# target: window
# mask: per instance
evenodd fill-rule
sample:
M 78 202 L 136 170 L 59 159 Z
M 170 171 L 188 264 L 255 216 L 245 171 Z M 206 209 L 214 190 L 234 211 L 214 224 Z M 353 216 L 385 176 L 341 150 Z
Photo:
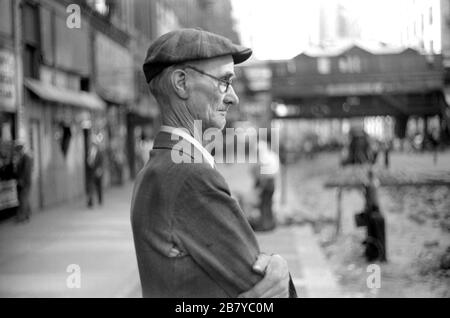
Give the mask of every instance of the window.
M 53 65 L 54 61 L 54 49 L 53 28 L 53 22 L 54 24 L 53 18 L 54 16 L 51 10 L 44 7 L 40 7 L 40 31 L 42 48 L 43 62 L 49 65 Z
M 40 62 L 38 49 L 34 46 L 29 44 L 25 44 L 24 50 L 23 63 L 23 68 L 24 76 L 27 77 L 39 79 L 39 63 Z
M 80 80 L 80 90 L 83 91 L 90 91 L 90 78 L 88 77 L 81 77 Z
M 279 63 L 281 64 L 277 65 L 277 75 L 281 77 L 286 75 L 287 68 L 288 67 L 284 64 Z
M 329 74 L 330 72 L 330 60 L 327 58 L 318 58 L 317 61 L 317 68 L 319 73 L 322 74 Z
M 429 24 L 432 25 L 433 23 L 433 11 L 431 6 L 429 9 Z
M 347 56 L 343 57 L 338 60 L 338 64 L 340 72 L 345 73 L 360 73 L 361 71 L 361 59 L 357 56 Z
M 25 2 L 23 8 L 22 15 L 23 27 L 24 55 L 23 57 L 24 61 L 24 76 L 29 77 L 35 78 L 39 78 L 39 68 L 41 52 L 40 51 L 39 13 L 37 5 Z
M 425 22 L 424 14 L 422 12 L 421 17 L 421 35 L 422 35 L 424 34 Z
M 12 5 L 11 7 L 12 1 L 10 0 L 3 0 L 1 1 L 0 2 L 0 33 L 4 33 L 7 35 L 11 35 L 12 33 Z
M 291 60 L 289 62 L 288 60 L 287 66 L 287 70 L 289 74 L 295 74 L 296 72 L 296 65 L 295 61 Z

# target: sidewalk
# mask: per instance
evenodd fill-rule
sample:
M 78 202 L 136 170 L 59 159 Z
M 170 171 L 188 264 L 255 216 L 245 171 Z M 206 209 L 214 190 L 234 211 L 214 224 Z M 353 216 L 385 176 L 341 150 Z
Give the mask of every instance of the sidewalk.
M 312 230 L 311 225 L 302 226 L 278 227 L 275 231 L 267 233 L 257 233 L 257 237 L 263 252 L 270 254 L 274 253 L 279 254 L 287 260 L 291 275 L 299 298 L 307 297 L 310 298 L 336 298 L 342 295 L 336 279 L 329 266 Z
M 140 297 L 139 280 L 129 217 L 129 203 L 131 198 L 132 184 L 130 183 L 121 188 L 113 188 L 106 191 L 104 206 L 87 209 L 84 200 L 53 209 L 34 213 L 29 223 L 17 224 L 9 220 L 0 224 L 0 297 Z M 67 284 L 74 272 L 66 270 L 70 264 L 78 264 L 80 271 L 80 288 L 69 288 Z
M 105 191 L 105 206 L 87 210 L 84 200 L 50 210 L 35 213 L 28 224 L 16 224 L 11 221 L 0 223 L 0 297 L 141 297 L 140 285 L 129 217 L 129 206 L 131 198 L 132 184 L 130 183 L 121 188 L 113 188 Z M 340 293 L 336 281 L 329 268 L 326 260 L 310 226 L 279 226 L 274 232 L 256 233 L 263 252 L 280 254 L 287 260 L 299 297 L 339 297 Z M 80 267 L 80 288 L 68 288 L 67 281 L 74 273 L 66 271 L 71 263 Z M 247 181 L 244 174 L 229 181 L 231 187 L 237 182 L 242 185 Z M 226 179 L 230 177 L 229 171 L 224 173 Z
M 287 260 L 290 272 L 299 297 L 326 298 L 330 298 L 343 297 L 336 278 L 332 271 L 324 254 L 310 225 L 296 226 L 278 226 L 274 231 L 257 233 L 257 237 L 262 251 L 268 254 L 279 254 Z M 251 190 L 253 187 L 253 180 L 246 165 L 220 165 L 219 169 L 229 184 L 231 192 L 233 193 L 251 197 Z M 293 197 L 292 192 L 289 196 Z

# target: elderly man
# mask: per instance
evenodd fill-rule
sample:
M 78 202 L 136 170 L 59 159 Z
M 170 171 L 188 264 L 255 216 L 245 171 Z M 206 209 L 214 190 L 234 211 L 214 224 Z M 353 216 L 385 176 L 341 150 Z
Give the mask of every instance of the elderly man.
M 165 34 L 156 40 L 150 47 L 143 67 L 147 82 L 160 107 L 162 122 L 161 130 L 155 139 L 149 160 L 137 177 L 132 200 L 131 219 L 142 289 L 144 297 L 285 297 L 296 294 L 289 276 L 286 261 L 278 255 L 267 256 L 261 253 L 254 234 L 238 204 L 231 196 L 227 183 L 216 169 L 213 157 L 194 136 L 200 136 L 208 128 L 224 129 L 227 110 L 237 105 L 239 101 L 231 85 L 234 75 L 234 65 L 245 61 L 252 54 L 251 50 L 234 44 L 224 37 L 197 29 L 182 29 Z

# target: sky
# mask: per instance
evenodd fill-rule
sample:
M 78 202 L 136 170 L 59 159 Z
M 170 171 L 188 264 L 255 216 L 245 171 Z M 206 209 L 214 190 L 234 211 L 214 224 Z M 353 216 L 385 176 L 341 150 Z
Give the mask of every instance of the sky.
M 365 39 L 384 41 L 388 43 L 398 42 L 398 34 L 401 20 L 404 16 L 403 7 L 404 3 L 411 0 L 282 0 L 232 0 L 233 13 L 237 23 L 237 30 L 241 35 L 242 44 L 253 48 L 255 59 L 286 59 L 291 58 L 302 52 L 309 44 L 318 38 L 319 30 L 319 7 L 321 3 L 329 4 L 338 1 L 343 3 L 352 16 L 356 16 Z

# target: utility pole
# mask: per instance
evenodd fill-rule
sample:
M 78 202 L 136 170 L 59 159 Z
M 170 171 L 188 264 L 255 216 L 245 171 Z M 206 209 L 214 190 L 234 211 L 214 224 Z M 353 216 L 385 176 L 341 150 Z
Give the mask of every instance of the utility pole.
M 13 26 L 14 24 L 13 33 L 14 52 L 15 60 L 15 76 L 16 100 L 16 104 L 17 110 L 16 114 L 15 133 L 16 138 L 26 142 L 26 134 L 24 113 L 23 96 L 23 72 L 22 49 L 22 19 L 21 15 L 22 1 L 20 0 L 15 0 L 17 1 L 12 1 L 13 5 Z

